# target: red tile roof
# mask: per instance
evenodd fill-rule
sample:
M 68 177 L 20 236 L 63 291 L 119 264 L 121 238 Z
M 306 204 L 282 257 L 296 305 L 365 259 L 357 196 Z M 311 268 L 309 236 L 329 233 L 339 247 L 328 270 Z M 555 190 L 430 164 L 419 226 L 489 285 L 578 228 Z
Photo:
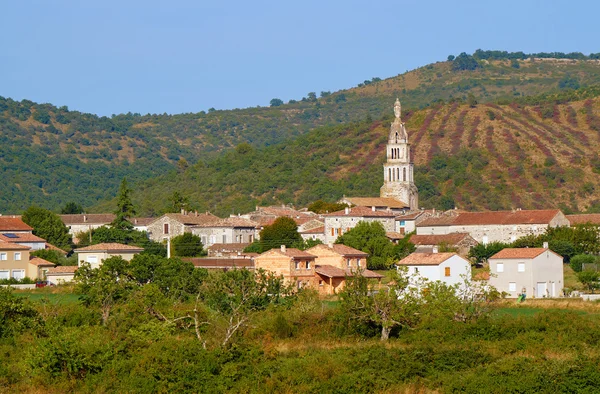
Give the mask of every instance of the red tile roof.
M 182 224 L 187 225 L 198 225 L 213 221 L 220 219 L 220 218 L 208 212 L 206 213 L 198 213 L 200 214 L 192 213 L 185 214 L 177 213 L 168 213 L 163 215 Z M 160 219 L 161 218 L 156 218 L 153 222 Z
M 32 242 L 45 242 L 45 240 L 31 233 L 0 233 L 0 240 L 7 242 L 15 243 Z M 17 238 L 9 237 L 8 237 L 4 234 L 15 234 L 13 235 Z
M 77 266 L 55 266 L 57 267 L 50 268 L 46 273 L 47 275 L 58 274 L 64 274 L 75 273 L 79 267 Z
M 32 249 L 29 246 L 23 245 L 16 243 L 7 242 L 3 241 L 0 241 L 0 250 L 28 250 Z
M 216 243 L 207 248 L 209 249 L 207 250 L 216 251 L 242 251 L 251 244 L 249 243 Z
M 352 204 L 356 206 L 370 207 L 374 206 L 377 207 L 402 208 L 409 208 L 409 205 L 402 201 L 398 200 L 394 198 L 376 197 L 345 197 L 343 200 L 347 201 Z
M 337 253 L 343 256 L 350 256 L 367 257 L 369 254 L 359 250 L 342 244 L 334 244 L 330 246 L 325 244 L 320 244 L 313 247 L 307 250 L 306 252 L 311 253 L 311 251 L 315 251 L 315 252 L 319 249 L 327 249 L 332 250 Z
M 0 231 L 4 232 L 17 231 L 31 231 L 34 229 L 28 225 L 21 220 L 21 218 L 13 217 L 0 216 Z
M 593 224 L 600 225 L 600 213 L 595 213 L 597 214 L 582 214 L 570 215 L 566 215 L 567 219 L 569 220 L 571 225 L 584 224 L 589 223 Z
M 413 253 L 396 263 L 398 265 L 439 265 L 453 256 L 458 255 L 455 253 Z
M 492 259 L 521 259 L 534 258 L 540 255 L 550 249 L 540 248 L 507 248 L 502 250 L 489 258 Z M 551 251 L 550 252 L 557 254 Z
M 247 219 L 235 217 L 231 217 L 223 219 L 219 218 L 202 223 L 193 227 L 205 228 L 218 227 L 227 227 L 238 228 L 242 227 L 247 228 L 256 228 L 259 223 Z
M 316 227 L 311 229 L 305 230 L 300 232 L 300 234 L 324 234 L 325 228 L 324 226 L 319 226 L 321 227 Z
M 75 253 L 81 252 L 96 251 L 119 252 L 141 252 L 145 249 L 135 246 L 117 243 L 101 243 L 99 244 L 92 245 L 74 250 Z
M 334 278 L 353 276 L 357 273 L 347 269 L 342 269 L 329 265 L 315 265 L 315 271 L 316 273 L 327 277 Z M 360 272 L 364 277 L 369 278 L 382 278 L 383 276 L 375 272 L 368 270 L 364 270 Z
M 29 263 L 36 266 L 50 266 L 54 267 L 56 265 L 55 264 L 44 259 L 37 257 L 31 257 Z
M 69 214 L 59 215 L 61 219 L 65 225 L 92 224 L 109 224 L 115 219 L 116 215 L 108 213 L 109 214 L 104 213 L 102 214 Z
M 405 235 L 401 233 L 397 232 L 386 232 L 386 237 L 392 240 L 398 240 L 404 238 Z
M 315 259 L 317 257 L 313 255 L 304 251 L 294 248 L 287 248 L 286 247 L 285 252 L 281 251 L 281 248 L 273 248 L 263 253 L 263 254 L 270 253 L 277 253 L 282 254 L 288 257 L 293 258 Z
M 193 262 L 194 266 L 199 268 L 216 269 L 250 268 L 254 268 L 254 261 L 250 258 L 182 258 L 183 261 Z
M 130 218 L 129 221 L 130 222 L 135 226 L 146 226 L 152 222 L 157 218 L 153 217 L 139 217 L 137 218 Z
M 438 245 L 441 243 L 446 243 L 450 245 L 456 245 L 467 238 L 471 238 L 468 233 L 449 233 L 451 234 L 437 235 L 412 235 L 409 241 L 415 245 Z
M 323 215 L 323 216 L 334 217 L 344 216 L 349 217 L 383 217 L 394 218 L 397 214 L 393 212 L 383 211 L 374 211 L 370 208 L 362 206 L 358 206 L 356 207 L 348 208 L 348 214 L 346 214 L 346 210 L 342 210 L 335 212 Z
M 50 250 L 54 250 L 59 252 L 65 255 L 67 254 L 67 252 L 47 242 L 46 241 L 45 248 L 45 249 Z
M 528 224 L 547 224 L 561 212 L 560 210 L 519 210 L 515 211 L 466 212 L 460 212 L 454 216 L 445 215 L 438 217 L 433 217 L 426 219 L 418 225 L 419 227 L 432 226 L 442 226 L 453 225 L 457 226 L 480 225 L 495 225 Z

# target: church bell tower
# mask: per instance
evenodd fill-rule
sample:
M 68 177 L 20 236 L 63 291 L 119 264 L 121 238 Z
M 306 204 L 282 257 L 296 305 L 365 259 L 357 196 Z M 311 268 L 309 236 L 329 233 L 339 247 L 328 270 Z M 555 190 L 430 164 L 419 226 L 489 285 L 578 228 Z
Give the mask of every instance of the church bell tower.
M 399 99 L 397 99 L 394 106 L 395 119 L 391 126 L 387 146 L 387 160 L 384 166 L 384 183 L 380 190 L 380 197 L 393 198 L 403 202 L 413 210 L 418 210 L 418 190 L 414 182 L 413 169 L 414 165 L 410 160 L 410 146 L 405 125 L 401 120 L 401 105 Z

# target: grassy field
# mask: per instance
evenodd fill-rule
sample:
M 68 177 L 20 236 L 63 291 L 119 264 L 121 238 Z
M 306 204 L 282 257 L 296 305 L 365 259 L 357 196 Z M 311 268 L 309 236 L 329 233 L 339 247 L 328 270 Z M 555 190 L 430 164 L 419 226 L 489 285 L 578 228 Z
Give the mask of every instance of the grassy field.
M 70 287 L 64 287 L 48 287 L 29 290 L 20 290 L 14 291 L 14 294 L 19 297 L 26 298 L 35 303 L 48 302 L 57 305 L 65 305 L 77 303 L 79 300 L 80 295 L 73 293 L 73 289 Z

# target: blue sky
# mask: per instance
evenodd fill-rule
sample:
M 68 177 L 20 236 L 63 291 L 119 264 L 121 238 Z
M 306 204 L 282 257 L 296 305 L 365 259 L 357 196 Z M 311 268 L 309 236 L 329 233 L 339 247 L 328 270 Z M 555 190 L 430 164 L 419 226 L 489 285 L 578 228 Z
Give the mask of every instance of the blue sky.
M 173 113 L 198 112 L 209 108 L 226 109 L 268 105 L 271 98 L 300 99 L 310 91 L 337 90 L 354 86 L 365 79 L 390 77 L 464 51 L 470 53 L 479 48 L 531 52 L 599 52 L 597 17 L 600 13 L 600 4 L 593 1 L 377 1 L 312 1 L 190 1 L 126 1 L 18 0 L 0 4 L 0 96 L 67 105 L 70 109 L 105 115 L 128 112 L 151 113 Z

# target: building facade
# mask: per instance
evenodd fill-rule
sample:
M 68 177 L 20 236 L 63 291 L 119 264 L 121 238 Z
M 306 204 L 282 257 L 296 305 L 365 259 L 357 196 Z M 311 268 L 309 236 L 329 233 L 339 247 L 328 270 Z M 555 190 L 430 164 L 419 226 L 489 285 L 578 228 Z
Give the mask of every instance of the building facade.
M 370 208 L 359 206 L 360 207 L 346 208 L 343 210 L 323 215 L 325 223 L 324 228 L 324 243 L 334 243 L 338 237 L 355 227 L 360 222 L 380 222 L 383 226 L 386 232 L 393 232 L 395 228 L 395 220 L 396 214 L 388 211 L 377 211 L 374 207 Z

